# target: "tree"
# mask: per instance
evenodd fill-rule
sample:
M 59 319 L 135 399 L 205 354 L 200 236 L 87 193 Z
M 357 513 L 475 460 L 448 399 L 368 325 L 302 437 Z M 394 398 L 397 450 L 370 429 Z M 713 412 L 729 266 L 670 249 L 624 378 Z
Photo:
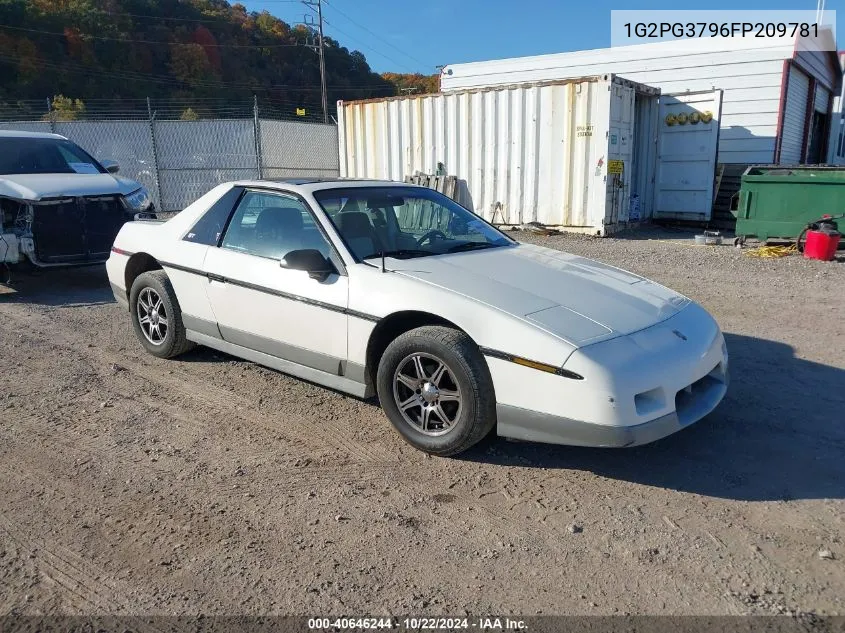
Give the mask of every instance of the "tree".
M 86 108 L 83 102 L 78 99 L 74 99 L 61 95 L 57 95 L 53 97 L 51 104 L 51 112 L 47 114 L 43 117 L 44 120 L 63 121 L 71 121 L 78 120 L 85 112 Z
M 196 43 L 202 46 L 208 61 L 215 71 L 219 73 L 222 69 L 220 51 L 215 38 L 211 32 L 206 27 L 201 25 L 196 30 L 194 34 L 194 39 Z
M 196 87 L 205 85 L 217 78 L 213 67 L 202 45 L 193 43 L 189 44 L 179 44 L 171 44 L 171 58 L 170 69 L 173 75 L 185 83 Z
M 190 107 L 186 108 L 180 116 L 180 120 L 187 121 L 194 121 L 199 120 L 198 114 Z
M 387 72 L 381 74 L 381 77 L 392 84 L 396 89 L 396 94 L 427 94 L 439 92 L 439 74 L 427 75 L 423 75 L 419 73 L 410 74 L 406 73 L 395 73 Z
M 317 55 L 307 47 L 307 29 L 296 27 L 266 12 L 249 11 L 242 3 L 230 4 L 223 0 L 157 1 L 119 0 L 0 0 L 0 22 L 24 30 L 0 34 L 0 97 L 9 100 L 42 100 L 49 95 L 68 95 L 81 101 L 119 99 L 122 107 L 146 111 L 145 96 L 154 100 L 202 98 L 204 109 L 250 100 L 254 94 L 270 109 L 289 112 L 294 105 L 307 108 L 309 112 L 320 112 L 320 75 Z M 394 86 L 371 70 L 363 53 L 349 50 L 331 38 L 326 38 L 326 69 L 331 109 L 338 100 L 354 100 L 394 95 Z M 82 116 L 71 107 L 69 116 Z

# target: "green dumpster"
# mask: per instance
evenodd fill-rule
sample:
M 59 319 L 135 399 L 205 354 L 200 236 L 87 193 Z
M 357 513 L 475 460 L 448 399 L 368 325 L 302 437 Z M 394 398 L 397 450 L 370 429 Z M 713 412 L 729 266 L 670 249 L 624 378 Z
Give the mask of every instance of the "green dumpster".
M 845 213 L 845 167 L 805 166 L 750 166 L 742 176 L 737 208 L 734 212 L 736 216 L 736 237 L 741 242 L 748 237 L 755 237 L 760 240 L 781 239 L 796 240 L 808 223 L 818 219 L 824 214 L 835 215 Z

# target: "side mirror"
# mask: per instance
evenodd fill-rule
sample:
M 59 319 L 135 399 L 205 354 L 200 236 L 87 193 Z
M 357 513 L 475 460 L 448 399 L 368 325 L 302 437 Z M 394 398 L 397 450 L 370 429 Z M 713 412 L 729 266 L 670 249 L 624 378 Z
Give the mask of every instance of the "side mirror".
M 101 161 L 101 163 L 108 173 L 115 174 L 119 172 L 119 164 L 113 160 L 108 159 Z
M 334 265 L 316 249 L 301 249 L 289 252 L 280 263 L 282 267 L 295 270 L 301 270 L 307 272 L 310 278 L 323 282 L 331 275 L 337 272 Z

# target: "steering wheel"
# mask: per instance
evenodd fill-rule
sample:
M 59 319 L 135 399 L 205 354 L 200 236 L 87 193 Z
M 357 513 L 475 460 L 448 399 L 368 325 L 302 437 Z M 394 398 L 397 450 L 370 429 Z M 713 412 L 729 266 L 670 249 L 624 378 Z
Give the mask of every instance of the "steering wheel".
M 421 237 L 417 241 L 417 246 L 421 246 L 427 241 L 432 241 L 436 238 L 444 240 L 450 239 L 440 230 L 434 229 L 426 233 Z

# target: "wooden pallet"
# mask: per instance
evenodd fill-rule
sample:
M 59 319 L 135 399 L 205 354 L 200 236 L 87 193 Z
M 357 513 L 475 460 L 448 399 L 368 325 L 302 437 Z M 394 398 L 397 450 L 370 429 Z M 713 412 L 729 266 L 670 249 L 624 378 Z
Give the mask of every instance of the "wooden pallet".
M 413 175 L 406 176 L 404 180 L 407 183 L 423 186 L 437 191 L 456 201 L 458 190 L 458 180 L 456 176 L 440 175 L 432 175 L 418 172 Z

